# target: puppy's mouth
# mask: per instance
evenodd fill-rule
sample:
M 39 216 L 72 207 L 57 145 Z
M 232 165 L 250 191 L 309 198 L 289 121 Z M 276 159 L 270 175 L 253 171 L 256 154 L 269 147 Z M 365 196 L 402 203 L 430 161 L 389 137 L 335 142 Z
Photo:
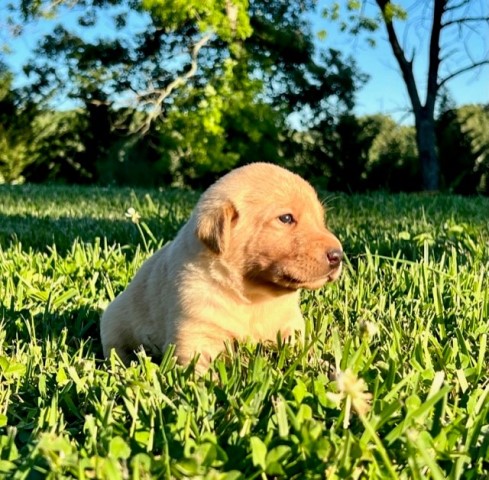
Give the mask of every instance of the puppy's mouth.
M 324 275 L 312 278 L 305 279 L 295 275 L 293 273 L 282 271 L 260 277 L 268 282 L 287 289 L 294 290 L 305 288 L 306 289 L 316 289 L 320 288 L 327 283 L 331 283 L 337 280 L 341 273 L 341 263 L 339 266 L 331 270 Z
M 290 288 L 297 289 L 301 288 L 310 289 L 316 289 L 321 288 L 324 284 L 328 283 L 332 283 L 338 279 L 340 275 L 339 268 L 337 268 L 326 275 L 312 279 L 307 279 L 307 280 L 295 278 L 295 277 L 286 274 L 281 277 L 277 283 L 281 284 Z

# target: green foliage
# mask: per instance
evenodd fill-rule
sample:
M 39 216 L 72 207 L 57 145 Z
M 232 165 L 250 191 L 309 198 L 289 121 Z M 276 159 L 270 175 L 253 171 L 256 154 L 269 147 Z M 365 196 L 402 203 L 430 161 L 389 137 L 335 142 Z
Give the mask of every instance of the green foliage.
M 31 162 L 32 149 L 31 144 L 34 139 L 34 135 L 30 124 L 33 116 L 32 108 L 20 105 L 18 94 L 12 88 L 13 76 L 0 60 L 0 184 L 4 183 L 21 182 L 23 179 L 22 175 L 25 169 Z
M 283 116 L 268 104 L 256 99 L 262 88 L 262 82 L 235 73 L 240 67 L 237 61 L 229 59 L 223 63 L 223 72 L 210 79 L 206 86 L 201 89 L 191 88 L 183 91 L 172 110 L 158 129 L 161 140 L 160 148 L 161 158 L 159 162 L 167 165 L 175 182 L 194 186 L 204 184 L 217 175 L 232 168 L 241 162 L 254 158 L 277 163 L 278 157 L 279 134 L 282 128 Z
M 407 19 L 407 13 L 405 9 L 401 5 L 392 3 L 390 2 L 386 2 L 383 12 L 386 22 L 391 23 L 394 19 L 405 20 Z
M 372 190 L 401 191 L 417 191 L 420 187 L 420 180 L 414 129 L 410 127 L 397 125 L 390 117 L 379 115 L 356 117 L 352 115 L 342 115 L 336 124 L 331 125 L 319 124 L 323 129 L 316 132 L 311 130 L 303 134 L 294 136 L 293 140 L 297 147 L 289 153 L 290 160 L 284 163 L 319 185 L 333 191 L 343 191 L 356 192 Z
M 253 159 L 280 163 L 289 149 L 287 124 L 291 114 L 305 118 L 304 126 L 315 128 L 319 122 L 334 122 L 335 115 L 353 108 L 354 91 L 363 80 L 351 59 L 345 60 L 338 51 L 316 49 L 307 15 L 315 6 L 314 2 L 246 0 L 201 2 L 161 1 L 134 2 L 127 0 L 114 9 L 111 0 L 103 0 L 94 4 L 80 0 L 76 14 L 78 25 L 75 29 L 66 21 L 41 38 L 33 58 L 23 67 L 31 83 L 22 93 L 43 107 L 43 116 L 48 117 L 56 104 L 70 99 L 77 106 L 76 111 L 51 115 L 53 120 L 37 143 L 34 166 L 23 174 L 31 181 L 57 180 L 80 183 L 93 182 L 143 185 L 170 184 L 199 186 L 209 183 L 221 172 Z M 65 2 L 47 2 L 22 5 L 34 17 L 45 9 L 61 7 Z M 145 26 L 139 33 L 129 30 L 130 18 L 136 18 Z M 113 24 L 111 35 L 100 36 L 101 25 Z M 135 107 L 121 108 L 120 103 L 133 98 Z M 60 131 L 59 139 L 52 134 L 56 128 Z
M 77 9 L 68 10 L 71 1 L 16 1 L 11 8 L 21 27 L 25 20 L 62 13 L 61 22 L 40 39 L 35 54 L 23 68 L 30 82 L 24 89 L 11 89 L 11 73 L 0 67 L 0 182 L 20 181 L 112 184 L 142 186 L 172 185 L 200 187 L 207 185 L 223 172 L 255 159 L 290 166 L 325 188 L 358 192 L 376 189 L 413 191 L 421 189 L 420 167 L 415 160 L 414 136 L 412 128 L 397 126 L 385 116 L 352 117 L 356 91 L 366 79 L 351 59 L 345 59 L 339 52 L 314 41 L 309 18 L 318 5 L 312 0 L 300 2 L 276 0 L 148 1 L 76 0 Z M 487 115 L 450 110 L 447 98 L 442 98 L 440 107 L 445 113 L 438 126 L 440 160 L 445 189 L 459 193 L 488 192 Z M 332 2 L 323 12 L 328 18 L 344 22 L 344 29 L 353 32 L 375 32 L 383 20 L 380 15 L 373 17 L 361 10 L 364 2 Z M 381 2 L 389 19 L 405 19 L 405 12 L 397 3 Z M 61 113 L 56 106 L 67 101 L 74 107 Z M 73 21 L 62 21 L 71 12 Z
M 368 152 L 369 160 L 367 170 L 367 180 L 370 190 L 382 189 L 395 192 L 404 191 L 419 191 L 421 182 L 414 127 L 398 125 L 390 119 L 382 116 L 371 116 L 360 119 L 366 126 L 370 123 L 378 121 L 380 126 Z
M 390 23 L 397 19 L 403 21 L 407 20 L 408 16 L 407 12 L 403 6 L 397 3 L 392 3 L 390 0 L 377 2 L 379 10 L 375 16 L 366 15 L 364 2 L 357 0 L 349 0 L 340 5 L 340 2 L 334 2 L 322 10 L 322 17 L 336 21 L 340 21 L 340 27 L 342 31 L 347 31 L 357 36 L 360 32 L 374 33 L 382 26 L 382 17 L 385 22 Z M 373 41 L 373 37 L 367 37 L 367 39 Z
M 375 46 L 376 42 L 375 37 L 371 35 L 376 32 L 381 26 L 381 15 L 373 16 L 366 15 L 362 7 L 363 3 L 357 0 L 349 0 L 347 3 L 333 2 L 322 9 L 322 17 L 339 23 L 340 30 L 351 34 L 357 36 L 362 33 L 367 33 L 366 40 L 370 46 Z
M 243 40 L 250 36 L 252 32 L 250 25 L 248 13 L 248 0 L 209 0 L 204 2 L 197 0 L 142 0 L 143 7 L 159 17 L 164 25 L 171 30 L 177 30 L 187 23 L 195 23 L 201 33 L 211 31 L 227 42 L 231 42 L 236 39 Z
M 20 138 L 17 134 L 10 129 L 7 130 L 0 126 L 0 183 L 10 183 L 21 182 L 23 178 L 22 174 L 29 163 L 30 158 L 28 146 L 24 139 Z
M 443 179 L 447 188 L 454 192 L 464 194 L 476 192 L 489 194 L 489 106 L 468 105 L 460 108 L 449 110 L 443 113 L 438 121 L 438 143 Z
M 197 196 L 180 191 L 133 191 L 116 189 L 28 187 L 0 187 L 0 476 L 11 478 L 286 478 L 483 478 L 489 474 L 487 425 L 489 418 L 488 362 L 489 302 L 487 291 L 489 227 L 487 221 L 488 199 L 440 196 L 374 195 L 338 196 L 328 200 L 330 225 L 343 242 L 349 258 L 340 283 L 303 294 L 301 306 L 307 322 L 308 340 L 305 346 L 229 345 L 228 359 L 218 358 L 209 374 L 199 379 L 191 367 L 175 366 L 170 350 L 158 366 L 143 354 L 127 369 L 114 358 L 102 362 L 98 328 L 99 312 L 114 295 L 121 291 L 153 249 L 170 239 L 189 214 Z M 132 206 L 159 241 L 145 244 L 135 224 L 123 213 Z M 371 396 L 369 413 L 355 410 L 360 399 L 369 399 L 365 387 Z M 343 377 L 333 378 L 333 370 L 344 372 Z
M 83 165 L 83 155 L 85 151 L 85 145 L 83 132 L 87 131 L 87 119 L 82 111 L 54 112 L 48 112 L 38 114 L 32 124 L 35 134 L 35 138 L 31 146 L 31 162 L 23 173 L 27 180 L 46 181 L 63 180 L 68 182 L 73 179 L 81 180 L 90 176 Z M 49 158 L 49 163 L 45 160 Z

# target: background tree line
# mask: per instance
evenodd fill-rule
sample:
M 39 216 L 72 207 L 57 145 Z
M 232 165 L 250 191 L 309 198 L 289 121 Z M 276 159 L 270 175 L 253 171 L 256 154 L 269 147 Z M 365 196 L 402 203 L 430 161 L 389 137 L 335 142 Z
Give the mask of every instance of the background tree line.
M 397 125 L 391 118 L 381 115 L 354 117 L 355 93 L 367 79 L 351 58 L 346 58 L 337 50 L 323 47 L 315 39 L 306 15 L 316 6 L 313 0 L 302 2 L 274 0 L 150 1 L 79 0 L 77 22 L 61 23 L 39 40 L 35 54 L 23 67 L 27 82 L 21 87 L 14 87 L 12 74 L 4 64 L 0 64 L 0 181 L 49 181 L 150 186 L 168 184 L 199 187 L 207 184 L 226 170 L 254 160 L 269 161 L 291 167 L 319 185 L 332 190 L 359 191 L 371 190 L 414 191 L 422 189 L 423 175 L 415 127 Z M 448 102 L 440 102 L 435 125 L 441 187 L 457 193 L 489 193 L 489 108 L 480 104 L 456 108 Z M 57 13 L 54 9 L 63 8 L 63 2 L 23 1 L 13 4 L 11 21 L 19 28 L 31 19 Z M 89 35 L 85 32 L 99 32 L 109 21 L 112 27 L 109 35 Z M 135 17 L 145 26 L 134 33 L 131 29 Z

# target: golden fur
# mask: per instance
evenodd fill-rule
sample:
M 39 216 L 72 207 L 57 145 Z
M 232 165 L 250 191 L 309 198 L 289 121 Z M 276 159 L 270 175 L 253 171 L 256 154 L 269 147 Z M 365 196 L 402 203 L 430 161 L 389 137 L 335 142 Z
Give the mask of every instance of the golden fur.
M 276 340 L 279 331 L 283 339 L 297 332 L 303 333 L 304 323 L 299 306 L 299 288 L 317 288 L 339 277 L 341 269 L 341 243 L 325 226 L 323 209 L 313 188 L 302 178 L 278 166 L 264 163 L 254 163 L 234 170 L 220 179 L 202 195 L 191 217 L 173 241 L 158 251 L 146 261 L 126 289 L 109 306 L 101 318 L 101 337 L 105 356 L 113 347 L 124 362 L 128 362 L 132 352 L 142 346 L 151 354 L 159 357 L 169 344 L 174 344 L 176 356 L 181 363 L 186 363 L 196 354 L 200 354 L 199 367 L 204 368 L 224 347 L 225 340 L 247 338 L 256 341 Z

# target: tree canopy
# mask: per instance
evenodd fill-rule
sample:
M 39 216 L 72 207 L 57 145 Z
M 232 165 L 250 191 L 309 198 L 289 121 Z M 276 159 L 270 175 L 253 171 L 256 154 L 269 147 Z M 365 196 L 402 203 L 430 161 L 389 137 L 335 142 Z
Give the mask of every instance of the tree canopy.
M 428 102 L 413 128 L 397 126 L 385 116 L 354 117 L 355 94 L 368 77 L 358 69 L 355 62 L 313 35 L 310 18 L 320 5 L 314 0 L 300 2 L 277 0 L 214 0 L 206 2 L 195 0 L 12 0 L 8 20 L 17 34 L 30 22 L 43 21 L 52 27 L 43 29 L 34 52 L 23 65 L 24 83 L 14 87 L 11 74 L 5 66 L 1 68 L 0 131 L 0 181 L 60 181 L 81 183 L 162 184 L 204 186 L 229 169 L 254 160 L 268 161 L 288 166 L 329 189 L 352 191 L 376 188 L 419 190 L 426 173 L 420 141 L 421 115 L 429 114 L 431 148 L 444 138 L 439 128 L 452 128 L 459 114 L 436 120 Z M 345 20 L 337 4 L 331 4 L 326 13 L 354 33 L 367 29 L 372 33 L 384 23 L 389 27 L 406 18 L 404 10 L 392 2 L 376 3 L 382 14 L 372 19 L 358 10 L 363 3 L 348 2 L 350 17 Z M 441 187 L 461 189 L 445 160 L 439 162 Z M 486 163 L 481 161 L 471 184 L 472 191 L 483 189 Z M 439 85 L 434 98 L 440 98 L 449 77 Z M 454 110 L 447 102 L 440 102 L 441 111 Z M 463 170 L 477 160 L 468 154 Z M 459 164 L 452 167 L 460 175 Z

